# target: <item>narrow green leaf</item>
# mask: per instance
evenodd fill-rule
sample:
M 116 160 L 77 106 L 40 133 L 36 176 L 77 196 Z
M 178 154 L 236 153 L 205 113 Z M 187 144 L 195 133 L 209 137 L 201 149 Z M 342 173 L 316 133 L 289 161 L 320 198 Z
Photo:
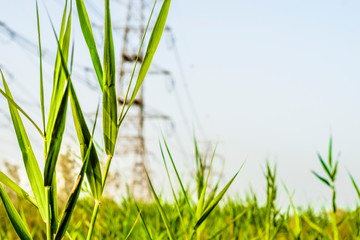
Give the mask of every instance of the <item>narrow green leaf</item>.
M 167 17 L 170 6 L 171 0 L 164 0 L 162 7 L 160 11 L 156 22 L 149 40 L 147 50 L 142 63 L 140 69 L 137 80 L 128 105 L 126 110 L 123 115 L 124 104 L 119 118 L 118 127 L 120 126 L 135 99 L 138 92 L 143 82 L 150 67 L 153 58 L 160 41 L 162 35 L 164 30 Z M 140 54 L 143 43 L 154 9 L 156 2 L 155 0 L 154 6 L 150 15 L 140 47 L 139 52 L 137 58 L 138 59 Z M 124 103 L 127 103 L 127 98 L 134 74 L 136 66 L 137 60 L 136 60 L 135 64 L 130 81 L 129 87 L 126 95 Z
M 103 133 L 106 153 L 108 156 L 112 156 L 114 151 L 117 135 L 117 102 L 115 86 L 115 64 L 114 49 L 112 32 L 110 10 L 110 5 L 109 0 L 105 0 L 105 37 L 104 41 L 103 78 L 104 82 L 103 91 Z
M 164 165 L 166 169 L 168 179 L 172 192 L 174 198 L 177 211 L 178 215 L 183 227 L 185 228 L 183 219 L 181 214 L 180 209 L 181 208 L 178 200 L 176 196 L 175 191 L 173 187 L 169 172 L 165 158 L 161 144 L 161 142 L 159 142 L 160 150 L 161 150 L 161 154 L 163 159 Z
M 326 179 L 317 174 L 316 172 L 312 171 L 313 174 L 320 180 L 328 186 L 331 187 L 331 186 L 330 182 Z
M 59 110 L 56 117 L 49 147 L 49 151 L 48 151 L 44 169 L 44 186 L 50 187 L 52 184 L 59 152 L 60 152 L 60 148 L 65 127 L 67 106 L 68 101 L 69 89 L 70 85 L 68 81 L 66 89 L 63 95 Z
M 103 75 L 102 68 L 99 56 L 97 50 L 94 37 L 89 19 L 83 0 L 76 0 L 77 11 L 78 13 L 80 24 L 84 38 L 88 47 L 89 51 L 98 80 L 101 89 L 103 89 Z
M 135 98 L 143 82 L 151 64 L 154 55 L 158 46 L 165 27 L 165 25 L 169 10 L 170 6 L 171 0 L 164 0 L 163 4 L 160 11 L 156 22 L 151 35 L 150 38 L 144 59 L 142 63 L 133 93 L 130 100 L 130 105 L 129 103 L 130 106 L 135 99 Z
M 190 202 L 185 189 L 182 182 L 179 174 L 176 167 L 171 154 L 164 137 L 163 136 L 163 141 L 165 145 L 167 151 L 173 167 L 175 172 L 183 193 L 190 212 L 193 218 L 195 215 L 190 203 Z
M 70 99 L 75 128 L 76 130 L 80 146 L 82 160 L 84 163 L 85 159 L 86 153 L 90 145 L 90 140 L 91 136 L 88 128 L 80 105 L 74 88 L 72 84 L 70 86 Z M 101 200 L 102 186 L 102 177 L 99 159 L 94 145 L 91 146 L 90 154 L 89 165 L 86 170 L 86 173 L 90 188 L 94 198 L 99 201 Z
M 330 177 L 333 182 L 334 182 L 336 177 L 338 166 L 338 162 L 336 162 L 332 173 Z
M 302 217 L 305 221 L 308 225 L 309 224 L 310 227 L 319 233 L 323 236 L 325 235 L 325 234 L 322 228 L 317 225 L 317 224 L 312 221 L 304 214 L 303 213 Z
M 29 240 L 33 239 L 32 238 L 30 233 L 26 226 L 21 217 L 12 203 L 9 197 L 6 193 L 4 189 L 0 183 L 0 198 L 1 198 L 7 214 L 16 232 L 20 239 Z
M 205 196 L 207 188 L 209 178 L 214 157 L 215 157 L 216 147 L 215 147 L 211 160 L 209 167 L 209 168 L 206 180 L 201 193 L 198 203 L 196 211 L 196 217 L 198 220 L 201 216 L 201 212 L 202 213 L 204 209 L 203 209 L 205 202 Z
M 147 170 L 146 172 L 146 168 L 145 171 L 149 184 L 155 200 L 155 203 L 157 207 L 163 221 L 167 230 L 167 233 L 170 240 L 172 240 L 177 239 L 173 236 L 175 236 L 172 231 L 170 227 L 170 223 L 167 217 L 166 213 L 163 208 L 157 195 L 155 191 L 149 176 Z
M 65 8 L 61 27 L 60 36 L 58 39 L 52 23 L 51 23 L 57 42 L 58 46 L 58 50 L 56 60 L 54 74 L 54 82 L 48 118 L 47 129 L 46 131 L 47 135 L 47 148 L 48 148 L 51 140 L 49 138 L 52 134 L 55 122 L 56 116 L 59 110 L 63 95 L 65 87 L 65 83 L 68 78 L 69 74 L 65 72 L 64 63 L 66 67 L 68 59 L 70 46 L 71 24 L 71 9 L 68 17 L 67 22 L 65 21 L 66 17 L 66 6 Z M 66 28 L 64 28 L 66 23 Z M 46 153 L 48 150 L 46 148 Z
M 38 4 L 37 0 L 36 1 L 36 7 L 37 25 L 38 38 L 39 52 L 39 56 L 40 70 L 39 68 L 40 74 L 40 97 L 41 109 L 43 126 L 44 136 L 45 134 L 46 129 L 45 124 L 45 114 L 44 99 L 44 95 L 43 78 L 42 59 L 42 54 L 41 39 L 40 28 L 39 13 L 38 8 Z
M 142 49 L 142 48 L 148 29 L 157 1 L 158 0 L 155 0 L 155 1 L 148 20 L 143 36 L 141 40 L 140 47 L 139 47 L 137 56 L 135 62 L 130 79 L 127 90 L 125 96 L 124 100 L 120 114 L 118 124 L 117 122 L 117 127 L 119 128 L 127 113 L 131 104 L 129 104 L 129 106 L 126 111 L 124 115 L 123 115 L 126 103 L 128 102 L 128 98 L 131 86 L 132 86 L 133 79 L 137 65 Z
M 43 138 L 45 137 L 42 131 L 41 130 L 38 126 L 26 112 L 12 99 L 12 97 L 7 94 L 7 93 L 0 89 L 0 93 L 6 98 L 9 104 L 11 104 L 19 111 L 30 121 L 40 134 Z M 0 70 L 3 80 L 4 78 L 2 71 Z
M 318 157 L 326 173 L 327 173 L 328 177 L 331 177 L 332 174 L 331 174 L 330 170 L 325 163 L 322 158 L 320 154 L 318 152 Z
M 36 207 L 37 207 L 37 204 L 34 198 L 31 196 L 6 175 L 4 173 L 0 171 L 0 182 L 12 190 L 16 193 L 18 197 L 23 198 L 27 200 Z
M 93 137 L 97 121 L 98 114 L 98 110 L 97 110 L 91 138 L 90 139 L 89 147 L 86 153 L 84 161 L 77 179 L 75 184 L 69 196 L 64 209 L 55 238 L 55 240 L 59 240 L 62 239 L 67 230 L 74 210 L 81 190 L 81 186 L 84 179 L 85 173 L 89 162 L 90 156 L 91 151 L 93 143 Z
M 232 183 L 235 179 L 239 172 L 240 172 L 241 168 L 240 168 L 236 174 L 234 176 L 227 184 L 217 196 L 213 199 L 209 205 L 204 211 L 201 217 L 199 218 L 194 227 L 194 231 L 204 222 L 209 215 L 214 209 L 218 204 Z
M 14 105 L 9 99 L 13 99 L 9 89 L 4 77 L 1 71 L 0 72 L 2 76 L 5 91 L 8 97 L 8 104 L 13 124 L 18 141 L 19 146 L 23 156 L 23 160 L 29 181 L 41 215 L 44 220 L 45 218 L 45 199 L 44 182 L 38 163 L 36 159 L 29 140 L 27 134 L 20 116 L 17 109 Z
M 126 237 L 125 240 L 129 239 L 129 238 L 133 231 L 137 223 L 140 218 L 141 214 L 141 210 L 140 210 L 134 223 L 132 227 Z
M 355 181 L 350 173 L 349 174 L 350 178 L 356 191 L 359 198 L 360 201 L 360 191 Z
M 142 215 L 140 210 L 135 200 L 135 205 L 137 210 L 140 214 L 141 219 L 142 221 L 147 234 L 147 238 L 150 240 L 152 240 L 152 238 L 148 227 L 143 217 L 143 215 Z

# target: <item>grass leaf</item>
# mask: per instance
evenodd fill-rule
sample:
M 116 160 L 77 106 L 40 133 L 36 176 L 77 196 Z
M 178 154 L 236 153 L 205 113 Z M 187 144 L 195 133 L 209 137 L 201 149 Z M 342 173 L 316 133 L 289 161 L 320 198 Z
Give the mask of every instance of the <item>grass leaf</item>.
M 44 186 L 51 187 L 55 171 L 56 164 L 58 159 L 58 155 L 60 151 L 60 148 L 65 127 L 66 119 L 66 115 L 70 83 L 68 81 L 66 89 L 63 95 L 59 110 L 56 117 L 49 147 L 49 151 L 48 151 L 44 169 Z
M 12 190 L 16 193 L 18 197 L 23 198 L 27 200 L 33 205 L 37 208 L 37 204 L 34 198 L 12 180 L 6 175 L 2 172 L 0 170 L 0 182 Z
M 90 139 L 89 147 L 86 153 L 84 162 L 83 163 L 80 172 L 73 188 L 69 196 L 64 209 L 55 238 L 57 240 L 58 240 L 62 239 L 67 230 L 74 210 L 81 190 L 81 186 L 84 179 L 85 174 L 89 161 L 92 147 L 93 143 L 93 137 L 96 125 L 98 114 L 98 110 L 97 110 L 91 138 Z
M 331 186 L 330 182 L 326 179 L 317 174 L 316 172 L 312 171 L 313 174 L 320 180 L 328 186 L 331 187 Z
M 157 207 L 163 221 L 167 230 L 167 233 L 170 240 L 172 240 L 176 239 L 170 227 L 170 224 L 165 211 L 162 206 L 158 197 L 155 191 L 149 176 L 147 170 L 146 172 L 146 168 L 145 171 L 149 184 L 155 200 L 155 203 Z
M 134 100 L 143 82 L 151 64 L 154 55 L 158 46 L 165 27 L 165 25 L 169 10 L 170 6 L 171 0 L 164 0 L 163 4 L 160 11 L 154 27 L 151 35 L 150 38 L 144 59 L 142 63 L 136 83 L 133 93 L 131 97 L 129 107 L 128 105 L 128 109 Z
M 109 156 L 112 156 L 114 151 L 117 135 L 117 102 L 115 86 L 115 64 L 114 49 L 112 32 L 110 10 L 110 5 L 109 0 L 105 0 L 105 36 L 104 43 L 103 76 L 104 80 L 103 93 L 103 131 L 106 154 Z
M 0 197 L 2 200 L 4 207 L 9 218 L 16 232 L 20 239 L 25 240 L 31 240 L 32 238 L 30 233 L 26 226 L 21 217 L 12 203 L 9 197 L 6 193 L 4 189 L 0 183 Z
M 39 68 L 40 76 L 40 97 L 41 109 L 43 126 L 44 136 L 46 132 L 45 121 L 45 115 L 44 96 L 43 75 L 42 64 L 42 52 L 41 41 L 40 26 L 39 13 L 38 8 L 38 4 L 37 0 L 36 1 L 36 7 L 37 25 L 38 38 L 39 54 L 39 58 L 40 70 Z
M 70 99 L 73 117 L 75 127 L 80 145 L 81 155 L 83 163 L 85 160 L 86 152 L 90 146 L 90 142 L 91 136 L 88 128 L 80 105 L 74 88 L 72 84 L 70 86 Z M 102 178 L 99 159 L 94 145 L 92 143 L 91 147 L 89 159 L 89 165 L 86 170 L 86 173 L 90 188 L 94 198 L 99 201 L 101 200 L 102 190 Z
M 242 167 L 238 170 L 238 171 L 233 177 L 226 185 L 218 195 L 211 201 L 209 205 L 203 212 L 201 217 L 199 218 L 194 227 L 194 231 L 204 222 L 209 215 L 214 209 L 220 201 L 225 194 L 228 189 L 240 171 Z
M 92 30 L 90 21 L 83 0 L 76 0 L 77 11 L 78 13 L 80 24 L 84 38 L 88 47 L 89 51 L 98 80 L 98 81 L 102 91 L 103 88 L 103 72 L 99 56 L 97 50 L 94 37 Z
M 195 217 L 194 211 L 193 210 L 190 204 L 190 202 L 185 189 L 183 185 L 182 181 L 176 167 L 172 157 L 169 149 L 166 142 L 164 137 L 163 136 L 163 141 L 165 145 L 167 151 L 173 167 L 176 174 L 178 180 L 181 187 L 182 192 L 184 195 L 184 197 L 188 206 L 190 212 L 193 217 Z
M 20 116 L 18 110 L 10 100 L 12 96 L 9 89 L 4 77 L 0 70 L 5 90 L 8 97 L 8 104 L 13 124 L 21 152 L 22 152 L 23 160 L 29 181 L 41 215 L 45 220 L 45 199 L 44 182 L 38 163 L 36 159 L 29 140 L 27 134 Z

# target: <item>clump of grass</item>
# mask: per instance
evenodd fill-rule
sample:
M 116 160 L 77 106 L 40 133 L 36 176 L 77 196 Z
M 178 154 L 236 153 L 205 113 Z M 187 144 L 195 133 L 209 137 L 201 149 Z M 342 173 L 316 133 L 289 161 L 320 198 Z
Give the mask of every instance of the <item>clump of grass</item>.
M 338 225 L 336 217 L 337 208 L 336 203 L 336 192 L 335 183 L 338 166 L 338 161 L 337 159 L 334 163 L 333 161 L 332 152 L 332 137 L 330 137 L 328 155 L 328 160 L 326 164 L 321 156 L 318 152 L 318 158 L 321 164 L 326 175 L 326 177 L 321 176 L 313 170 L 312 172 L 318 179 L 331 189 L 332 193 L 332 200 L 331 198 L 332 206 L 332 211 L 330 215 L 333 231 L 333 235 L 334 239 L 339 239 L 338 234 L 339 236 L 338 229 Z
M 57 53 L 54 68 L 53 85 L 48 114 L 46 119 L 42 67 L 41 40 L 38 4 L 36 3 L 40 68 L 40 101 L 42 120 L 42 130 L 36 123 L 14 100 L 8 87 L 3 73 L 0 71 L 4 87 L 0 92 L 7 100 L 13 125 L 23 157 L 24 164 L 34 197 L 29 194 L 3 173 L 0 173 L 0 181 L 20 196 L 26 199 L 37 208 L 46 227 L 46 239 L 62 239 L 66 233 L 81 190 L 81 186 L 86 175 L 95 204 L 88 231 L 87 239 L 91 239 L 100 205 L 103 192 L 113 156 L 119 129 L 139 90 L 145 78 L 162 35 L 170 6 L 171 0 L 164 1 L 151 35 L 140 71 L 134 84 L 134 90 L 130 92 L 134 75 L 132 75 L 126 96 L 130 95 L 130 103 L 125 107 L 126 99 L 119 115 L 115 87 L 115 57 L 110 14 L 110 0 L 105 0 L 105 35 L 103 60 L 101 64 L 85 5 L 82 0 L 75 0 L 81 28 L 89 51 L 102 93 L 103 137 L 107 159 L 105 170 L 101 171 L 98 154 L 93 144 L 93 137 L 96 127 L 97 113 L 91 133 L 86 122 L 73 85 L 72 73 L 74 48 L 71 44 L 72 10 L 73 5 L 71 0 L 65 2 L 59 34 L 54 28 L 50 19 L 57 45 Z M 69 98 L 83 163 L 73 188 L 60 215 L 57 202 L 58 196 L 56 178 L 56 166 L 65 130 L 65 124 L 67 117 L 67 109 Z M 26 223 L 9 198 L 1 184 L 0 187 L 0 196 L 12 225 L 21 239 L 32 239 L 32 235 Z M 20 113 L 29 120 L 37 130 L 44 141 L 44 154 L 45 168 L 41 170 L 33 150 L 21 117 Z M 145 38 L 145 34 L 139 48 L 139 55 Z M 145 32 L 148 28 L 153 11 L 151 12 Z

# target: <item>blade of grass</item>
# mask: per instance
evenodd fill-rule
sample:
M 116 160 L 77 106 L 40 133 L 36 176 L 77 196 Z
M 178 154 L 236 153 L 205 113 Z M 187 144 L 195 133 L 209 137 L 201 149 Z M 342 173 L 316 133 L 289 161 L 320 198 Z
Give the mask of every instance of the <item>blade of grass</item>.
M 163 141 L 165 145 L 166 149 L 170 159 L 175 172 L 179 183 L 181 187 L 182 192 L 184 195 L 184 197 L 188 206 L 190 212 L 193 218 L 195 218 L 195 215 L 193 210 L 190 204 L 190 202 L 185 189 L 183 185 L 182 181 L 176 167 L 171 154 L 164 137 L 163 136 Z
M 329 177 L 331 177 L 332 174 L 331 174 L 330 170 L 325 163 L 322 158 L 320 154 L 318 152 L 318 157 L 321 163 L 323 168 Z
M 207 188 L 209 178 L 214 157 L 215 157 L 216 147 L 215 147 L 211 160 L 209 167 L 209 168 L 206 180 L 201 193 L 198 203 L 196 211 L 196 217 L 198 220 L 201 216 L 201 212 L 202 213 L 205 202 L 205 196 Z
M 349 175 L 355 189 L 359 199 L 360 199 L 360 191 L 355 181 L 350 173 L 349 174 Z
M 0 183 L 0 197 L 2 200 L 4 207 L 9 218 L 16 232 L 20 239 L 29 240 L 33 239 L 32 238 L 30 233 L 26 226 L 21 217 L 12 203 L 9 197 L 6 193 L 4 189 Z
M 209 215 L 214 209 L 218 204 L 232 183 L 233 182 L 240 171 L 243 165 L 241 167 L 231 180 L 230 180 L 218 195 L 213 199 L 209 205 L 204 211 L 201 216 L 196 223 L 194 227 L 194 231 L 204 222 Z
M 141 215 L 141 210 L 140 210 L 132 227 L 126 237 L 125 240 L 129 239 L 129 238 L 133 231 Z
M 158 16 L 149 41 L 148 45 L 137 79 L 133 92 L 126 110 L 124 114 L 123 113 L 124 106 L 127 101 L 127 97 L 134 74 L 135 69 L 137 61 L 135 63 L 134 69 L 131 77 L 129 87 L 125 99 L 122 111 L 119 118 L 118 127 L 119 128 L 136 97 L 137 94 L 142 84 L 149 69 L 154 55 L 158 46 L 165 27 L 165 25 L 169 10 L 170 6 L 171 0 L 165 0 L 162 6 Z M 142 40 L 137 58 L 140 56 L 141 49 L 150 21 L 154 8 L 153 8 Z M 155 0 L 154 7 L 155 7 L 156 2 Z
M 320 180 L 325 184 L 330 187 L 331 187 L 331 185 L 328 180 L 324 178 L 319 175 L 314 171 L 311 172 Z
M 44 170 L 44 186 L 49 188 L 52 184 L 54 174 L 59 152 L 60 152 L 60 148 L 65 127 L 66 119 L 66 114 L 68 101 L 69 89 L 70 84 L 68 81 L 67 86 L 62 99 L 59 110 L 57 114 L 52 133 L 51 140 L 49 147 L 49 149 L 46 160 Z
M 172 231 L 170 227 L 170 224 L 165 211 L 162 206 L 158 197 L 155 191 L 149 176 L 147 170 L 146 172 L 146 168 L 145 171 L 149 184 L 155 200 L 155 203 L 157 207 L 163 221 L 165 225 L 169 239 L 172 240 L 177 239 L 173 236 L 175 236 Z
M 83 162 L 85 161 L 85 156 L 88 149 L 90 145 L 90 140 L 91 136 L 88 128 L 80 105 L 74 88 L 72 84 L 70 86 L 70 99 L 73 116 L 74 123 L 80 145 L 81 154 Z M 101 200 L 102 190 L 102 176 L 101 172 L 99 159 L 94 145 L 91 146 L 90 154 L 89 165 L 86 170 L 86 173 L 90 188 L 94 198 L 99 201 Z
M 85 157 L 85 161 L 84 161 L 77 179 L 72 191 L 71 192 L 65 206 L 60 222 L 59 227 L 56 234 L 55 239 L 58 240 L 62 239 L 67 230 L 74 210 L 81 190 L 81 186 L 84 179 L 85 173 L 89 162 L 93 141 L 92 141 L 96 125 L 98 115 L 98 111 L 99 109 L 98 107 L 96 114 L 91 138 L 90 139 L 89 147 L 86 153 Z
M 162 34 L 164 30 L 166 21 L 168 14 L 170 6 L 171 0 L 164 0 L 163 4 L 160 11 L 156 22 L 149 40 L 149 42 L 144 59 L 142 63 L 133 93 L 130 100 L 130 106 L 133 101 L 134 101 L 137 94 L 143 82 L 151 64 L 152 60 L 160 41 Z M 130 107 L 129 105 L 128 108 Z
M 108 156 L 112 156 L 115 148 L 115 144 L 117 136 L 117 103 L 115 85 L 115 64 L 114 49 L 112 31 L 110 11 L 110 5 L 109 0 L 105 0 L 105 36 L 104 43 L 103 76 L 104 80 L 103 93 L 103 133 L 106 153 Z
M 79 20 L 83 35 L 89 50 L 89 51 L 98 80 L 98 81 L 102 91 L 103 89 L 103 72 L 99 56 L 97 50 L 94 37 L 89 19 L 83 0 L 76 0 L 77 12 L 78 12 Z
M 28 178 L 42 218 L 45 220 L 45 201 L 44 182 L 38 163 L 36 159 L 29 140 L 27 134 L 20 116 L 16 107 L 12 103 L 9 99 L 12 99 L 12 96 L 6 82 L 4 77 L 1 71 L 2 78 L 6 94 L 9 96 L 8 100 L 8 104 L 11 116 L 12 121 L 15 131 L 20 149 L 22 153 L 24 163 Z
M 148 227 L 143 217 L 143 215 L 142 215 L 140 210 L 135 200 L 135 205 L 137 210 L 140 214 L 141 219 L 142 221 L 147 234 L 148 239 L 152 240 L 152 238 Z
M 39 58 L 40 70 L 39 68 L 40 74 L 40 97 L 41 109 L 43 126 L 44 136 L 46 133 L 45 120 L 45 116 L 44 97 L 43 76 L 42 61 L 42 50 L 41 43 L 40 24 L 39 17 L 38 4 L 37 0 L 36 1 L 36 7 L 37 25 L 38 38 L 39 54 Z
M 160 140 L 159 142 L 160 150 L 161 150 L 161 154 L 163 159 L 164 165 L 166 169 L 168 179 L 172 192 L 174 198 L 177 211 L 179 218 L 181 222 L 181 224 L 185 231 L 185 227 L 184 223 L 180 210 L 180 206 L 174 190 L 170 176 L 167 165 L 163 151 Z
M 2 172 L 0 170 L 0 182 L 12 190 L 16 193 L 18 197 L 23 198 L 29 201 L 30 203 L 36 207 L 37 207 L 37 204 L 34 198 L 23 189 L 19 186 L 12 180 L 6 175 Z

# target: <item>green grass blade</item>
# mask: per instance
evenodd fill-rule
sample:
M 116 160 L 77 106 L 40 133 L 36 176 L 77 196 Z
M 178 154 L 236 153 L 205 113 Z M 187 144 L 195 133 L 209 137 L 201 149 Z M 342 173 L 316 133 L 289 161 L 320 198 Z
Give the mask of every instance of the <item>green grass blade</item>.
M 118 127 L 117 125 L 118 129 L 126 115 L 129 108 L 126 111 L 124 115 L 123 114 L 128 98 L 131 86 L 132 86 L 133 79 L 136 69 L 137 65 L 142 49 L 142 48 L 148 29 L 157 1 L 158 0 L 155 0 L 155 1 L 148 20 L 144 33 L 140 43 L 140 47 L 139 47 L 135 62 L 130 79 L 130 81 L 127 89 L 122 107 L 119 118 Z
M 140 210 L 133 225 L 130 230 L 125 239 L 125 240 L 129 239 L 129 238 L 133 231 L 137 223 L 140 218 L 141 214 L 141 210 Z
M 318 152 L 318 157 L 321 163 L 323 168 L 329 177 L 331 177 L 331 175 L 332 175 L 330 170 L 325 163 L 322 158 L 320 154 Z
M 73 116 L 75 126 L 80 146 L 82 160 L 84 163 L 87 150 L 89 148 L 91 136 L 88 128 L 80 105 L 74 88 L 71 83 L 70 90 L 70 99 Z M 101 200 L 102 190 L 102 177 L 99 159 L 94 145 L 91 146 L 90 154 L 89 165 L 86 170 L 86 173 L 90 188 L 94 198 L 99 201 Z
M 236 174 L 234 176 L 227 184 L 217 196 L 211 201 L 209 205 L 204 211 L 201 216 L 196 223 L 194 227 L 194 231 L 204 222 L 209 215 L 214 209 L 218 204 L 232 183 L 235 179 L 239 172 L 240 172 L 241 168 L 240 168 Z
M 302 217 L 309 226 L 313 229 L 319 233 L 323 236 L 327 236 L 326 235 L 322 228 L 315 223 L 309 218 L 304 214 L 303 216 L 302 214 Z
M 98 80 L 101 89 L 103 89 L 103 75 L 102 68 L 99 56 L 97 50 L 94 37 L 89 19 L 83 0 L 76 0 L 77 11 L 78 13 L 80 24 L 84 38 L 88 47 L 89 51 Z
M 58 240 L 62 239 L 67 230 L 74 210 L 81 190 L 81 186 L 84 179 L 85 173 L 89 162 L 90 156 L 91 151 L 93 143 L 93 137 L 97 121 L 98 114 L 98 110 L 97 110 L 91 138 L 90 140 L 89 147 L 86 153 L 84 162 L 83 163 L 80 172 L 73 188 L 69 196 L 64 209 L 55 238 L 57 240 Z
M 147 170 L 146 172 L 146 168 L 145 171 L 149 184 L 155 200 L 155 203 L 157 207 L 163 221 L 165 225 L 169 239 L 172 240 L 177 239 L 173 236 L 175 236 L 170 227 L 170 223 L 167 216 L 165 211 L 162 206 L 158 197 L 155 191 L 149 176 Z
M 210 175 L 211 169 L 215 155 L 216 149 L 216 147 L 215 147 L 211 160 L 209 167 L 209 168 L 206 180 L 201 192 L 201 193 L 197 206 L 196 213 L 196 217 L 198 220 L 201 216 L 201 212 L 202 213 L 204 209 L 203 209 L 205 202 L 205 196 L 207 188 L 208 182 Z
M 0 93 L 6 98 L 9 104 L 11 104 L 27 118 L 32 124 L 40 134 L 43 138 L 45 137 L 43 133 L 39 127 L 38 126 L 26 112 L 14 101 L 12 97 L 7 94 L 7 93 L 0 89 Z M 2 71 L 0 70 L 3 80 L 4 78 Z
M 331 187 L 331 186 L 330 182 L 326 179 L 317 174 L 315 171 L 312 171 L 313 174 L 320 180 L 325 184 L 330 187 Z
M 51 136 L 55 121 L 62 99 L 65 87 L 65 83 L 68 78 L 69 74 L 65 72 L 64 65 L 67 66 L 68 59 L 70 46 L 71 24 L 71 8 L 66 24 L 66 28 L 64 29 L 65 24 L 66 10 L 65 6 L 64 13 L 60 32 L 60 36 L 58 39 L 52 23 L 51 24 L 57 41 L 58 47 L 58 51 L 55 65 L 54 76 L 54 82 L 53 89 L 48 118 L 47 131 L 46 129 L 47 136 Z M 48 149 L 51 139 L 47 138 L 47 147 Z M 48 150 L 46 148 L 46 153 Z
M 103 131 L 105 147 L 106 154 L 109 156 L 112 156 L 114 151 L 117 135 L 117 102 L 115 86 L 115 64 L 114 49 L 112 32 L 110 10 L 110 5 L 109 0 L 105 0 L 105 36 L 104 43 L 103 76 L 104 80 L 103 93 Z
M 19 186 L 12 180 L 6 175 L 2 172 L 0 170 L 0 182 L 2 183 L 16 193 L 18 197 L 23 198 L 27 200 L 33 205 L 37 208 L 37 204 L 35 199 L 23 189 Z
M 184 195 L 184 197 L 188 206 L 190 212 L 193 218 L 195 218 L 195 215 L 190 203 L 190 202 L 185 189 L 181 179 L 174 162 L 171 154 L 164 137 L 163 136 L 163 141 L 165 145 L 166 149 L 170 159 L 175 172 L 178 180 L 181 187 L 182 192 Z
M 66 115 L 70 83 L 68 82 L 66 89 L 63 95 L 59 110 L 57 114 L 52 133 L 51 140 L 49 147 L 49 151 L 48 151 L 44 169 L 44 186 L 50 187 L 52 184 L 59 152 L 60 152 L 60 148 L 65 127 L 66 119 Z
M 359 199 L 360 201 L 360 191 L 354 179 L 350 173 L 349 174 L 350 178 L 355 189 Z
M 120 119 L 118 123 L 118 127 L 120 126 L 135 99 L 138 92 L 143 82 L 150 67 L 153 58 L 160 41 L 162 35 L 164 30 L 167 17 L 170 6 L 171 0 L 164 0 L 163 4 L 160 11 L 154 27 L 148 44 L 147 50 L 142 63 L 135 86 L 125 113 L 121 110 Z M 155 2 L 148 23 L 146 27 L 144 35 L 142 40 L 137 58 L 139 57 L 142 46 L 150 21 L 156 2 Z M 130 83 L 125 99 L 124 103 L 126 103 L 127 97 L 134 74 L 135 69 L 137 61 L 136 60 L 135 64 L 131 79 L 130 78 Z
M 144 57 L 139 73 L 133 93 L 131 97 L 129 107 L 128 105 L 128 109 L 134 100 L 143 82 L 151 64 L 154 55 L 158 46 L 165 27 L 165 25 L 169 10 L 170 6 L 171 0 L 164 0 L 163 4 L 160 11 L 154 27 L 149 41 L 145 56 Z
M 300 236 L 301 231 L 300 222 L 300 218 L 297 212 L 297 210 L 293 201 L 293 197 L 289 192 L 284 182 L 282 182 L 284 188 L 288 196 L 290 203 L 291 207 L 293 210 L 294 225 L 295 225 L 294 229 L 294 233 L 293 233 L 296 238 L 299 238 Z
M 161 154 L 163 159 L 164 165 L 166 169 L 168 179 L 171 189 L 175 202 L 176 207 L 179 218 L 183 227 L 185 228 L 183 219 L 181 214 L 180 209 L 181 208 L 178 200 L 176 196 L 175 191 L 173 187 L 169 172 L 165 158 L 161 144 L 161 142 L 159 142 L 160 150 L 161 150 Z
M 20 116 L 16 107 L 9 100 L 12 99 L 12 96 L 6 82 L 4 77 L 0 70 L 2 77 L 5 91 L 8 96 L 8 104 L 13 124 L 21 152 L 22 152 L 23 160 L 29 181 L 41 215 L 45 220 L 45 199 L 44 182 L 38 163 L 36 159 L 29 140 L 27 134 Z
M 330 179 L 334 182 L 336 177 L 338 166 L 338 162 L 336 162 L 334 167 L 333 171 L 330 176 Z
M 40 97 L 41 109 L 43 126 L 44 136 L 45 134 L 46 129 L 45 124 L 45 116 L 44 97 L 44 93 L 43 78 L 42 59 L 42 52 L 41 41 L 40 26 L 39 13 L 38 8 L 38 4 L 37 0 L 36 1 L 36 7 L 37 25 L 38 38 L 39 54 L 39 58 L 40 70 L 39 68 L 40 74 Z
M 0 198 L 1 198 L 7 214 L 16 232 L 20 239 L 27 240 L 31 240 L 32 238 L 30 233 L 26 226 L 21 217 L 12 203 L 9 197 L 6 193 L 4 189 L 0 183 Z
M 150 240 L 152 240 L 152 238 L 148 227 L 146 223 L 142 213 L 141 213 L 139 208 L 136 202 L 136 201 L 134 202 L 137 210 L 140 214 L 141 219 L 147 234 L 147 238 Z

